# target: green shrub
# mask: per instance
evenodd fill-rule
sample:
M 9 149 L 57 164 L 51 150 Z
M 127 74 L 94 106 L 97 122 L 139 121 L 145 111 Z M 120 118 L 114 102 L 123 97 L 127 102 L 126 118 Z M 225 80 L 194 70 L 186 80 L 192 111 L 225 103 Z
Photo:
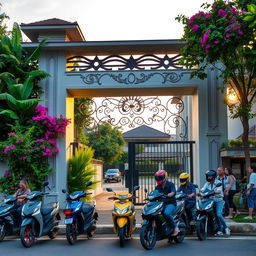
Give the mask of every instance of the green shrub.
M 87 147 L 84 149 L 76 149 L 75 151 L 75 155 L 70 158 L 68 162 L 68 175 L 67 179 L 68 185 L 68 190 L 69 192 L 78 191 L 86 191 L 92 189 L 98 181 L 94 181 L 94 176 L 96 172 L 93 168 L 91 162 L 93 158 L 94 152 L 92 148 L 91 147 Z M 88 187 L 85 186 L 88 181 L 92 181 L 92 185 Z

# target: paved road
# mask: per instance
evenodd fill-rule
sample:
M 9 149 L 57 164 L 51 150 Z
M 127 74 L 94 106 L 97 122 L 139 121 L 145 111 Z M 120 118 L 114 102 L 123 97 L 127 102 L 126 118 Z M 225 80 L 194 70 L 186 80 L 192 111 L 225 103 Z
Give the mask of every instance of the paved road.
M 39 239 L 32 248 L 26 249 L 22 247 L 18 239 L 12 239 L 5 241 L 0 244 L 0 255 L 3 256 L 36 256 L 34 255 L 41 256 L 68 256 L 72 255 L 79 256 L 77 255 L 102 256 L 100 255 L 109 256 L 129 256 L 133 255 L 140 256 L 150 256 L 155 255 L 168 256 L 172 255 L 179 256 L 189 255 L 190 256 L 199 256 L 203 255 L 210 256 L 222 255 L 229 256 L 255 256 L 256 248 L 256 237 L 238 237 L 211 239 L 201 242 L 193 238 L 188 238 L 181 244 L 173 244 L 169 245 L 166 240 L 158 242 L 155 249 L 151 251 L 145 251 L 141 246 L 137 236 L 131 240 L 127 241 L 125 248 L 120 248 L 118 245 L 118 240 L 113 236 L 100 236 L 98 235 L 92 240 L 81 239 L 73 246 L 68 245 L 64 237 L 60 237 L 50 242 L 48 238 Z

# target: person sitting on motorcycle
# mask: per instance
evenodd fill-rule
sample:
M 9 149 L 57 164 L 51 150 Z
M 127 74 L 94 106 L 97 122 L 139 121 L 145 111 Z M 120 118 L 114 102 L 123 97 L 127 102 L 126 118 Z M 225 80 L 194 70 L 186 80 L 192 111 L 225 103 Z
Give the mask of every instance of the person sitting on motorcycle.
M 20 205 L 24 204 L 24 200 L 31 191 L 30 190 L 28 187 L 28 184 L 26 180 L 21 180 L 19 184 L 19 189 L 15 192 L 14 196 L 17 197 L 18 201 L 18 202 Z
M 28 184 L 26 180 L 21 180 L 19 184 L 19 189 L 15 192 L 14 196 L 17 197 L 17 212 L 19 213 L 18 215 L 20 219 L 21 222 L 21 213 L 23 205 L 26 202 L 24 201 L 27 196 L 27 194 L 29 194 L 31 192 L 29 188 L 28 189 Z
M 181 192 L 187 195 L 187 197 L 185 200 L 185 209 L 190 225 L 195 225 L 195 211 L 194 211 L 196 203 L 196 189 L 195 185 L 190 182 L 189 183 L 190 178 L 190 174 L 184 172 L 182 173 L 181 173 L 179 177 L 180 181 L 180 185 L 177 191 L 177 192 Z
M 168 197 L 164 200 L 165 206 L 163 213 L 170 226 L 174 230 L 172 234 L 172 236 L 177 236 L 179 232 L 179 230 L 173 218 L 173 214 L 176 208 L 176 201 L 175 196 L 176 192 L 175 185 L 171 182 L 167 180 L 167 172 L 164 170 L 160 170 L 155 173 L 155 178 L 157 185 L 155 189 L 159 191 L 159 192 L 164 194 Z
M 207 181 L 202 188 L 201 191 L 204 192 L 207 190 L 213 190 L 215 194 L 213 197 L 215 209 L 217 226 L 218 226 L 218 230 L 216 235 L 219 236 L 223 235 L 222 229 L 223 230 L 224 228 L 226 235 L 230 235 L 230 231 L 226 224 L 225 219 L 222 214 L 223 208 L 224 207 L 223 192 L 222 186 L 217 187 L 216 185 L 221 182 L 215 178 L 217 178 L 217 172 L 214 170 L 209 170 L 205 173 L 206 177 L 206 181 Z

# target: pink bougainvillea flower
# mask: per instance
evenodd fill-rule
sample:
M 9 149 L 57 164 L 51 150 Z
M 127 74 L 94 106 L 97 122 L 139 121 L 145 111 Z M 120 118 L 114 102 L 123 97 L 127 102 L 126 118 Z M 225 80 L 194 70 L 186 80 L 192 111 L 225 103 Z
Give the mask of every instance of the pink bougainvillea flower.
M 44 142 L 44 139 L 37 139 L 36 142 Z
M 9 149 L 9 147 L 7 145 L 4 150 L 4 153 L 7 154 Z
M 203 48 L 206 43 L 209 37 L 210 36 L 206 33 L 204 33 L 204 34 L 200 41 L 202 46 L 203 46 Z
M 208 12 L 205 16 L 206 19 L 210 18 L 211 16 Z
M 227 14 L 225 10 L 221 9 L 219 9 L 218 12 L 219 15 L 224 17 L 228 15 Z
M 23 142 L 25 140 L 22 138 L 21 137 L 20 142 Z
M 230 34 L 226 34 L 226 38 L 230 38 L 231 35 Z
M 193 32 L 196 32 L 198 30 L 199 26 L 200 25 L 195 24 L 192 29 Z
M 10 147 L 10 150 L 14 150 L 15 149 L 15 145 L 12 144 Z
M 220 42 L 218 41 L 214 41 L 214 44 L 218 44 Z

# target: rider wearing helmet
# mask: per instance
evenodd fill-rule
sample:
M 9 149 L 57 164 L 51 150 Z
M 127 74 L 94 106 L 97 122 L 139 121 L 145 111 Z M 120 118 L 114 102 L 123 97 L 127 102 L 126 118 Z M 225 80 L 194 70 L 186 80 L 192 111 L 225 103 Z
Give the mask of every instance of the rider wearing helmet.
M 190 225 L 194 225 L 195 223 L 195 211 L 194 211 L 196 203 L 196 188 L 194 184 L 189 181 L 190 179 L 190 174 L 184 172 L 182 173 L 181 173 L 179 177 L 180 181 L 180 185 L 177 191 L 177 192 L 181 192 L 187 195 L 187 197 L 185 200 L 185 209 L 189 222 L 190 220 Z
M 163 214 L 171 227 L 172 228 L 174 229 L 172 236 L 177 236 L 179 232 L 179 230 L 173 218 L 173 214 L 176 208 L 176 201 L 175 196 L 176 192 L 175 185 L 167 179 L 167 172 L 164 170 L 160 170 L 155 173 L 155 178 L 157 185 L 155 189 L 159 191 L 160 193 L 164 193 L 167 197 L 164 202 L 165 202 L 165 207 L 163 213 Z
M 217 172 L 214 170 L 209 170 L 205 173 L 206 177 L 206 182 L 201 190 L 203 192 L 207 190 L 214 190 L 215 194 L 213 197 L 214 203 L 215 203 L 216 219 L 218 227 L 218 231 L 216 235 L 219 236 L 223 235 L 222 229 L 223 230 L 224 228 L 226 235 L 230 235 L 230 231 L 226 224 L 225 220 L 222 214 L 223 208 L 224 207 L 223 192 L 222 186 L 219 187 L 215 186 L 219 183 L 222 183 L 217 179 Z

